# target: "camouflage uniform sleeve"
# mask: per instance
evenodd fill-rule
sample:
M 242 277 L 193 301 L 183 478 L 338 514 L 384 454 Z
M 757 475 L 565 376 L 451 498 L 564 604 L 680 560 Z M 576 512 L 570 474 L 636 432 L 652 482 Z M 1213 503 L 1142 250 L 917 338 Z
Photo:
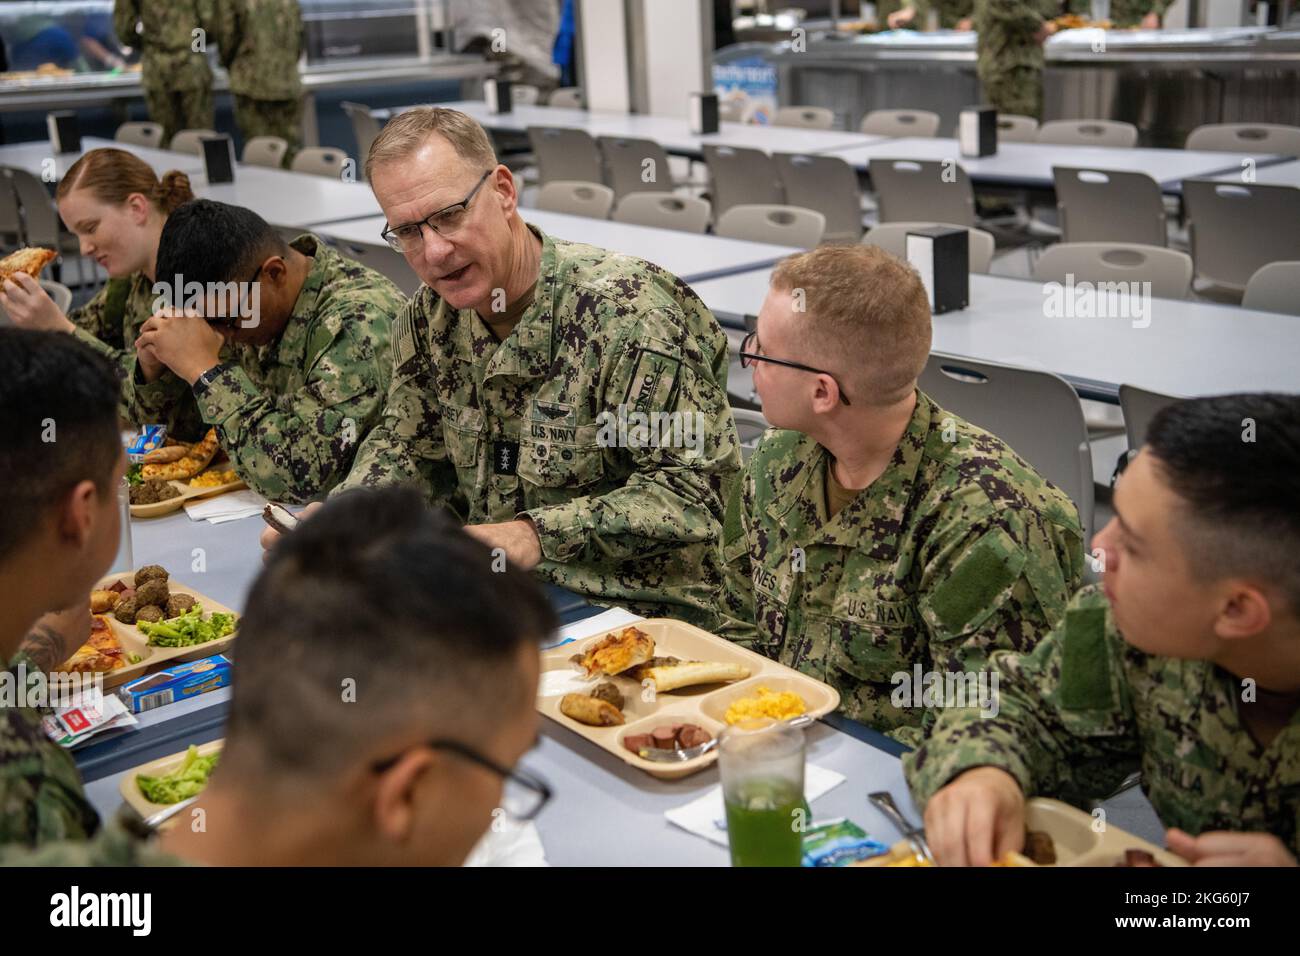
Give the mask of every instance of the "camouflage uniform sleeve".
M 1106 599 L 1093 587 L 1082 590 L 1070 604 L 1062 623 L 1029 654 L 1000 651 L 992 655 L 991 666 L 997 682 L 991 716 L 982 716 L 979 707 L 948 708 L 940 714 L 923 746 L 903 758 L 904 771 L 918 807 L 961 772 L 981 766 L 995 766 L 1015 776 L 1026 796 L 1040 795 L 1059 796 L 1077 803 L 1107 794 L 1139 765 L 1141 750 L 1132 699 L 1123 669 L 1123 642 L 1109 621 Z
M 384 360 L 374 354 L 364 322 L 345 322 L 308 369 L 303 389 L 290 395 L 265 394 L 239 365 L 226 364 L 213 379 L 195 386 L 194 392 L 204 421 L 219 428 L 221 442 L 239 475 L 256 491 L 271 499 L 302 503 L 319 496 L 345 473 L 364 427 L 376 418 L 383 399 L 377 363 Z
M 93 867 L 186 866 L 187 862 L 157 849 L 153 841 L 144 841 L 130 834 L 116 824 L 109 824 L 93 839 L 85 841 L 63 841 L 45 844 L 35 849 L 0 847 L 0 867 Z
M 718 635 L 741 645 L 751 647 L 758 635 L 756 623 L 750 557 L 751 512 L 753 507 L 754 466 L 752 457 L 732 489 L 726 506 L 721 544 L 723 573 L 723 585 L 721 593 Z
M 444 440 L 441 413 L 437 397 L 435 370 L 425 350 L 423 337 L 427 332 L 424 295 L 417 295 L 411 299 L 393 324 L 393 370 L 380 421 L 368 434 L 358 450 L 348 475 L 331 493 L 336 494 L 352 488 L 394 483 L 413 483 L 424 489 L 431 506 L 449 508 L 465 519 L 464 510 L 451 506 L 457 489 L 455 470 L 448 458 Z M 398 356 L 398 340 L 416 343 L 414 355 L 404 361 Z
M 624 448 L 635 469 L 623 485 L 602 495 L 581 496 L 564 503 L 525 511 L 537 530 L 544 558 L 559 562 L 605 563 L 655 555 L 695 542 L 715 547 L 720 538 L 725 494 L 739 469 L 739 444 L 724 387 L 718 381 L 697 340 L 688 333 L 682 339 L 683 317 L 669 310 L 656 309 L 641 316 L 614 345 L 613 354 L 619 356 L 604 383 L 601 408 L 615 423 L 621 406 L 629 414 L 669 413 L 702 434 L 698 449 L 657 446 Z
M 46 736 L 42 724 L 42 711 L 33 708 L 0 706 L 0 847 L 11 845 L 30 847 L 57 840 L 86 840 L 95 833 L 99 824 L 98 815 L 86 800 L 79 772 L 71 756 Z M 9 666 L 15 687 L 17 672 L 36 672 L 40 668 L 25 654 L 18 654 Z
M 212 0 L 206 12 L 208 19 L 206 24 L 217 45 L 222 66 L 228 70 L 234 59 L 240 43 L 240 5 L 243 0 Z
M 123 45 L 138 49 L 140 43 L 140 39 L 136 32 L 136 27 L 140 17 L 140 0 L 115 0 L 113 14 L 114 29 L 118 39 Z
M 120 369 L 125 371 L 128 358 L 134 356 L 133 343 L 124 342 L 123 313 L 121 306 L 125 299 L 126 288 L 124 284 L 127 280 L 113 280 L 109 281 L 90 301 L 68 313 L 67 317 L 76 326 L 72 335 L 110 360 Z
M 1039 0 L 976 0 L 975 13 L 981 23 L 999 30 L 1021 32 L 1027 34 L 1033 34 L 1040 28 L 1045 19 L 1044 4 Z

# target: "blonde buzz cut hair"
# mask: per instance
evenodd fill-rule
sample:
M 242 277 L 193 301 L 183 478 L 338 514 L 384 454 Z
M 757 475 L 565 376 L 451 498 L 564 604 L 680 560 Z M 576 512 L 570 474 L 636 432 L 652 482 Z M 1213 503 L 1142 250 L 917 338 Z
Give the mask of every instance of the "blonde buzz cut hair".
M 826 245 L 783 259 L 772 272 L 770 287 L 791 294 L 801 339 L 814 354 L 813 361 L 843 372 L 851 402 L 883 406 L 903 400 L 913 390 L 930 353 L 932 326 L 928 295 L 917 272 L 907 263 L 875 246 L 860 245 Z
M 403 112 L 389 121 L 373 141 L 365 162 L 365 173 L 367 180 L 372 179 L 373 170 L 379 165 L 408 158 L 426 142 L 429 136 L 436 133 L 445 138 L 467 165 L 484 170 L 494 169 L 498 164 L 497 156 L 489 138 L 483 127 L 467 114 L 454 110 L 436 107 L 418 107 Z

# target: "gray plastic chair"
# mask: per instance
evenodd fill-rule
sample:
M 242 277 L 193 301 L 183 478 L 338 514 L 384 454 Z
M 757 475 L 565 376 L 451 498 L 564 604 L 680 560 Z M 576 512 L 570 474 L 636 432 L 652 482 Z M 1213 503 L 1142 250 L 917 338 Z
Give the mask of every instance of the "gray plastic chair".
M 511 95 L 512 103 L 518 105 L 535 105 L 539 103 L 540 97 L 540 89 L 535 85 L 516 83 L 511 83 Z
M 1147 430 L 1151 421 L 1162 408 L 1180 401 L 1177 397 L 1147 390 L 1127 384 L 1121 384 L 1119 388 L 1119 398 L 1129 450 L 1137 451 L 1145 442 Z
M 913 137 L 932 138 L 937 135 L 940 119 L 938 113 L 922 110 L 892 109 L 882 109 L 868 112 L 863 118 L 859 128 L 861 133 L 892 137 Z
M 551 93 L 547 101 L 547 105 L 554 107 L 579 109 L 584 108 L 582 89 L 578 87 L 560 87 Z
M 857 242 L 862 236 L 861 194 L 856 171 L 844 160 L 835 156 L 786 153 L 777 153 L 772 156 L 784 190 L 785 202 L 790 205 L 820 211 L 826 219 L 825 242 Z
M 730 208 L 720 215 L 715 226 L 715 234 L 724 237 L 811 249 L 821 241 L 825 228 L 825 218 L 820 212 L 787 205 L 761 204 L 742 204 Z
M 244 164 L 254 165 L 271 168 L 282 168 L 284 158 L 287 153 L 289 144 L 286 140 L 278 136 L 267 135 L 252 137 L 245 144 L 241 159 Z
M 1288 125 L 1264 123 L 1222 123 L 1201 125 L 1192 130 L 1185 142 L 1185 149 L 1194 150 L 1265 153 L 1300 156 L 1300 127 Z
M 915 222 L 928 221 L 953 223 L 969 227 L 976 226 L 974 195 L 969 177 L 962 166 L 938 161 L 895 159 L 871 159 L 869 170 L 878 205 L 880 222 L 899 221 Z M 951 169 L 951 181 L 945 181 L 945 176 Z
M 1131 148 L 1137 145 L 1139 132 L 1135 125 L 1121 121 L 1088 119 L 1084 120 L 1059 120 L 1043 123 L 1039 128 L 1036 142 L 1066 145 L 1087 145 L 1120 148 Z
M 908 232 L 926 228 L 941 227 L 957 229 L 967 228 L 969 236 L 968 253 L 970 272 L 988 274 L 996 245 L 994 235 L 981 229 L 936 222 L 889 222 L 872 227 L 861 240 L 863 244 L 878 246 L 896 257 L 906 260 L 906 237 Z
M 79 286 L 86 284 L 78 238 L 63 229 L 56 207 L 43 181 L 28 171 L 13 167 L 0 167 L 0 174 L 9 183 L 20 210 L 22 229 L 22 242 L 26 245 L 43 247 L 74 256 L 77 266 Z M 62 264 L 56 260 L 55 267 Z
M 1300 189 L 1290 186 L 1215 182 L 1208 180 L 1185 180 L 1182 185 L 1189 243 L 1197 277 L 1231 290 L 1243 292 L 1251 277 L 1263 266 L 1271 262 L 1300 260 Z
M 168 147 L 172 151 L 194 155 L 203 156 L 202 141 L 207 138 L 219 135 L 215 130 L 196 128 L 179 130 L 172 138 Z
M 551 181 L 577 181 L 603 183 L 603 166 L 599 149 L 595 140 L 586 131 L 574 128 L 531 126 L 527 128 L 527 136 L 538 167 L 539 183 L 544 184 Z
M 1126 243 L 1092 243 L 1062 243 L 1051 246 L 1040 255 L 1033 268 L 1033 278 L 1040 282 L 1068 282 L 1067 277 L 1073 275 L 1073 282 L 1150 282 L 1152 297 L 1184 300 L 1190 295 L 1193 270 L 1191 257 L 1181 251 L 1160 247 Z
M 1241 305 L 1245 308 L 1296 315 L 1300 315 L 1300 261 L 1272 262 L 1260 268 L 1248 281 Z
M 997 122 L 997 136 L 999 142 L 1036 142 L 1039 125 L 1037 118 L 1016 114 L 999 114 Z
M 1162 193 L 1156 181 L 1145 173 L 1053 166 L 1053 176 L 1063 242 L 1123 242 L 1157 246 L 1167 246 L 1166 213 Z
M 146 147 L 162 148 L 163 142 L 164 129 L 162 125 L 154 122 L 127 122 L 122 124 L 117 128 L 114 138 L 116 142 Z
M 599 136 L 597 142 L 604 164 L 604 181 L 612 187 L 616 196 L 620 197 L 636 192 L 673 191 L 674 183 L 668 155 L 661 145 L 654 140 L 611 136 Z
M 542 185 L 537 198 L 536 207 L 542 210 L 601 219 L 607 219 L 615 199 L 614 191 L 609 187 L 596 183 L 555 180 Z
M 0 178 L 0 244 L 7 250 L 15 249 L 23 244 L 22 237 L 23 228 L 17 196 L 12 183 L 6 175 Z M 1 171 L 7 167 L 0 167 Z
M 1087 542 L 1091 536 L 1094 505 L 1094 484 L 1091 449 L 1080 401 L 1074 390 L 1063 378 L 1052 373 L 933 352 L 919 378 L 919 387 L 942 407 L 996 435 L 1047 479 L 1067 494 L 1077 506 Z
M 734 418 L 740 443 L 740 450 L 743 463 L 747 462 L 759 444 L 770 425 L 760 411 L 732 406 L 731 411 Z
M 372 109 L 365 105 L 344 100 L 340 105 L 350 121 L 357 144 L 357 154 L 360 166 L 363 168 L 371 146 L 383 126 L 374 115 Z
M 699 234 L 706 232 L 711 216 L 711 207 L 708 201 L 701 198 L 661 192 L 639 192 L 626 194 L 619 200 L 612 217 L 614 221 Z
M 833 110 L 823 107 L 799 106 L 787 106 L 778 108 L 773 117 L 771 125 L 778 127 L 787 127 L 829 130 L 833 127 L 835 116 Z
M 308 147 L 300 150 L 295 156 L 290 167 L 292 171 L 336 179 L 341 179 L 347 164 L 351 162 L 350 158 L 344 151 L 330 147 Z
M 747 204 L 780 205 L 786 200 L 774 160 L 766 153 L 757 149 L 706 144 L 703 148 L 704 159 L 709 171 L 711 200 L 715 216 L 720 216 L 732 206 Z

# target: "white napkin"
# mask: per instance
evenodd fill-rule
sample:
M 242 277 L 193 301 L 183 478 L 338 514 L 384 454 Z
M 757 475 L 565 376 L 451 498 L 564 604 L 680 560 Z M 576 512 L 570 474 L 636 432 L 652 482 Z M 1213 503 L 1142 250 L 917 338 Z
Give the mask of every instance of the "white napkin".
M 518 823 L 499 813 L 494 819 L 493 824 L 470 853 L 463 865 L 467 867 L 537 867 L 548 866 L 539 832 L 533 822 Z
M 184 509 L 192 521 L 206 520 L 210 523 L 217 524 L 261 514 L 266 503 L 265 499 L 250 489 L 241 489 L 211 498 L 188 501 L 184 505 Z
M 724 803 L 721 784 L 691 802 L 665 812 L 665 817 L 673 824 L 723 847 L 728 846 Z M 808 763 L 805 767 L 805 799 L 810 803 L 843 782 L 846 778 L 837 772 Z
M 557 640 L 545 647 L 554 647 L 595 635 L 614 628 L 631 624 L 644 618 L 622 608 L 614 608 L 565 626 L 559 629 Z

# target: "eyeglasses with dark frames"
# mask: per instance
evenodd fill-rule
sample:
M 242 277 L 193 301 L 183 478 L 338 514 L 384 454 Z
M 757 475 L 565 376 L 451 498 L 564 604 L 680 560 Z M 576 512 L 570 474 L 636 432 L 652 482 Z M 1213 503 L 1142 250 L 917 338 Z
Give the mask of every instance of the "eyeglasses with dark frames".
M 750 368 L 754 362 L 765 362 L 814 373 L 826 375 L 836 383 L 841 401 L 847 406 L 851 404 L 838 380 L 830 372 L 803 364 L 787 360 L 765 356 L 752 349 L 757 342 L 757 331 L 750 331 L 741 344 L 739 355 L 742 368 Z
M 505 780 L 501 809 L 512 819 L 518 822 L 526 822 L 535 818 L 554 794 L 549 785 L 539 777 L 521 769 L 507 768 L 461 743 L 443 739 L 428 741 L 426 746 L 453 753 L 498 775 Z M 374 773 L 383 773 L 395 766 L 405 753 L 374 763 L 371 768 Z
M 494 170 L 488 170 L 480 178 L 475 186 L 463 200 L 438 210 L 422 220 L 397 226 L 388 226 L 381 232 L 381 236 L 390 247 L 400 252 L 418 248 L 423 238 L 423 227 L 427 225 L 436 234 L 446 236 L 453 234 L 465 224 L 467 211 L 470 203 Z

